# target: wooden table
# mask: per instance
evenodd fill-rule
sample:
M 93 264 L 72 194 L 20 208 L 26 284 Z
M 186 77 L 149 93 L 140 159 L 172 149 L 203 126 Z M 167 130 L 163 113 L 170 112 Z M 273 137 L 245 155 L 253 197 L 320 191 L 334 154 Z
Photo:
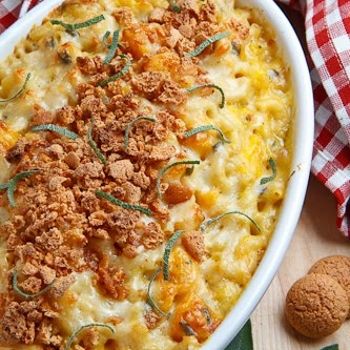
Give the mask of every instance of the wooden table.
M 304 275 L 315 261 L 325 256 L 337 254 L 350 255 L 350 242 L 338 232 L 335 226 L 335 203 L 332 196 L 313 176 L 310 180 L 307 196 L 299 223 L 292 242 L 276 277 L 252 317 L 254 350 L 318 350 L 327 345 L 338 343 L 341 350 L 350 350 L 350 321 L 346 322 L 335 334 L 318 341 L 313 341 L 297 335 L 286 323 L 283 312 L 285 297 L 291 285 L 298 279 Z

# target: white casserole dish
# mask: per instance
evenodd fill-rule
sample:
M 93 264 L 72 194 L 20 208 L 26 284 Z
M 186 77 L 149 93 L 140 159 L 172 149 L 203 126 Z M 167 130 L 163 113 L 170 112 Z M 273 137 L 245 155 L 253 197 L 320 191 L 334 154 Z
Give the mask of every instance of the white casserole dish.
M 309 73 L 303 51 L 291 25 L 273 0 L 239 0 L 237 4 L 258 8 L 275 29 L 279 42 L 283 49 L 286 61 L 290 64 L 295 94 L 296 107 L 295 118 L 292 168 L 296 171 L 290 179 L 287 191 L 276 228 L 263 259 L 250 282 L 234 308 L 202 348 L 204 350 L 223 350 L 242 327 L 264 294 L 277 271 L 290 242 L 302 208 L 309 176 L 312 151 L 314 126 L 313 117 L 313 97 Z M 0 61 L 10 54 L 15 46 L 30 30 L 33 25 L 40 23 L 45 16 L 64 0 L 44 0 L 4 33 L 0 37 Z

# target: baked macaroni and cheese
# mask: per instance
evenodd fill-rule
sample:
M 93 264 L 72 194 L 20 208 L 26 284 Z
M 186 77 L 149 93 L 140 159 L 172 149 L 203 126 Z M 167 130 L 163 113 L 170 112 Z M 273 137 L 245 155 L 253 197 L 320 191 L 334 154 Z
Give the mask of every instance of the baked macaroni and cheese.
M 272 30 L 256 10 L 241 8 L 232 0 L 184 0 L 167 2 L 162 0 L 72 0 L 63 3 L 17 45 L 12 55 L 0 63 L 0 134 L 1 158 L 0 191 L 1 196 L 0 257 L 0 349 L 150 350 L 199 349 L 230 311 L 252 276 L 263 255 L 276 222 L 290 172 L 291 129 L 293 113 L 293 97 L 288 68 Z

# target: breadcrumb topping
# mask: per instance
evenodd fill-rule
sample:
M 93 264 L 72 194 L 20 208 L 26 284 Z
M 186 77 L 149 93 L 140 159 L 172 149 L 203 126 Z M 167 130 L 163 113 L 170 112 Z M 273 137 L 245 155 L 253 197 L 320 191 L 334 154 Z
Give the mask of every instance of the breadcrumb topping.
M 205 40 L 225 29 L 217 23 L 215 4 L 209 0 L 200 7 L 196 1 L 179 1 L 181 12 L 175 12 L 170 9 L 154 8 L 146 21 L 138 22 L 129 8 L 120 8 L 113 12 L 114 19 L 121 29 L 121 39 L 115 56 L 109 64 L 104 64 L 100 56 L 77 57 L 74 63 L 83 78 L 76 91 L 76 102 L 51 111 L 36 104 L 27 134 L 7 152 L 6 159 L 12 164 L 11 175 L 34 169 L 39 171 L 18 183 L 15 192 L 16 206 L 9 209 L 11 218 L 0 227 L 1 238 L 7 242 L 7 258 L 10 266 L 7 292 L 1 295 L 0 332 L 1 341 L 11 344 L 41 344 L 47 349 L 61 349 L 65 339 L 55 320 L 60 311 L 57 303 L 74 281 L 74 273 L 89 270 L 95 274 L 96 287 L 102 294 L 119 301 L 126 299 L 130 292 L 127 272 L 112 262 L 111 256 L 103 253 L 100 245 L 107 241 L 113 249 L 113 253 L 132 260 L 143 250 L 153 250 L 162 245 L 171 234 L 164 229 L 169 216 L 169 207 L 188 201 L 193 195 L 193 191 L 180 183 L 180 175 L 175 181 L 163 185 L 165 204 L 157 197 L 156 184 L 159 171 L 171 158 L 185 156 L 168 139 L 181 136 L 185 130 L 180 111 L 188 97 L 187 87 L 207 81 L 206 74 L 197 57 L 190 58 L 185 55 Z M 208 323 L 203 305 L 196 304 L 193 311 L 184 313 L 181 320 L 193 328 L 199 341 L 203 341 L 216 329 L 217 323 Z M 199 263 L 206 257 L 203 235 L 198 231 L 190 231 L 183 236 L 182 245 L 194 262 Z M 32 133 L 29 128 L 43 124 L 54 124 L 80 135 L 75 141 L 52 131 Z M 102 163 L 90 145 L 87 134 L 92 119 L 94 123 L 92 138 L 106 159 L 106 164 Z M 156 328 L 161 318 L 152 310 L 145 313 L 145 322 L 149 329 Z M 156 122 L 139 121 L 130 128 L 128 147 L 124 145 L 125 130 L 137 117 L 151 115 Z M 96 196 L 98 189 L 127 204 L 123 208 Z M 152 210 L 152 222 L 145 222 L 142 212 L 129 209 L 131 204 Z M 89 349 L 97 343 L 92 329 L 79 348 Z M 18 288 L 29 297 L 27 301 L 14 290 L 11 280 L 14 269 L 18 274 Z M 241 24 L 231 22 L 232 27 L 241 39 L 247 34 Z M 202 58 L 214 51 L 213 45 L 203 50 Z M 129 69 L 120 75 L 125 67 L 126 57 L 131 63 Z M 100 83 L 115 75 L 120 76 L 107 84 Z M 1 199 L 1 205 L 9 207 L 5 194 Z M 50 285 L 47 293 L 39 293 Z M 181 338 L 187 334 L 180 329 Z M 173 339 L 180 340 L 178 334 Z M 32 298 L 37 292 L 41 295 Z

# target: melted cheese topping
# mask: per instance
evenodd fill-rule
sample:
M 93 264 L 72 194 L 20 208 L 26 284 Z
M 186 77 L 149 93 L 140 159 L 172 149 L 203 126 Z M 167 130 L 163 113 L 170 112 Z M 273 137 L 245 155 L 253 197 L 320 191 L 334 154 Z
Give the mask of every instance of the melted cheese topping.
M 194 194 L 190 200 L 171 207 L 169 220 L 164 228 L 170 232 L 180 228 L 197 229 L 204 217 L 209 218 L 228 211 L 238 210 L 252 217 L 262 230 L 259 234 L 245 217 L 228 216 L 205 230 L 204 237 L 207 256 L 201 264 L 193 261 L 182 245 L 177 245 L 171 253 L 170 264 L 176 284 L 157 279 L 153 286 L 153 297 L 161 308 L 170 312 L 175 319 L 179 310 L 191 309 L 194 300 L 199 300 L 209 307 L 216 319 L 222 320 L 231 309 L 249 281 L 262 257 L 274 228 L 290 171 L 290 142 L 289 131 L 293 113 L 293 95 L 289 78 L 288 67 L 284 61 L 273 32 L 254 10 L 237 8 L 232 1 L 216 0 L 220 22 L 239 21 L 248 31 L 247 38 L 239 42 L 239 51 L 229 50 L 220 55 L 208 55 L 199 63 L 207 73 L 208 80 L 220 86 L 225 92 L 226 103 L 224 108 L 219 109 L 220 95 L 216 90 L 209 95 L 198 92 L 191 93 L 186 103 L 179 112 L 188 129 L 207 124 L 213 124 L 222 130 L 231 143 L 212 148 L 218 138 L 215 132 L 201 133 L 193 140 L 180 144 L 176 137 L 167 140 L 190 159 L 201 159 L 201 163 L 195 166 L 192 174 L 183 178 L 183 183 L 192 189 Z M 73 61 L 79 56 L 103 56 L 107 53 L 100 41 L 105 32 L 117 29 L 117 24 L 111 14 L 119 5 L 131 8 L 138 21 L 146 21 L 153 8 L 168 6 L 165 1 L 152 0 L 72 1 L 54 12 L 49 16 L 69 23 L 80 22 L 103 13 L 106 19 L 90 28 L 81 30 L 79 35 L 73 37 L 47 20 L 41 25 L 34 27 L 28 36 L 0 66 L 0 98 L 8 98 L 18 91 L 27 73 L 31 71 L 32 77 L 24 94 L 10 103 L 0 105 L 0 117 L 3 128 L 0 134 L 0 143 L 6 149 L 12 147 L 28 126 L 35 103 L 51 111 L 68 104 L 73 105 L 77 102 L 76 87 L 85 79 L 75 65 L 61 64 L 56 51 L 63 47 L 68 51 Z M 114 334 L 103 330 L 95 349 L 141 350 L 200 349 L 201 343 L 193 336 L 185 336 L 176 341 L 169 330 L 172 318 L 163 320 L 156 329 L 147 329 L 144 318 L 146 293 L 150 275 L 162 260 L 165 244 L 154 250 L 146 250 L 140 245 L 137 257 L 131 259 L 116 255 L 112 243 L 104 242 L 95 243 L 107 254 L 114 265 L 122 267 L 128 276 L 129 295 L 124 301 L 116 301 L 102 294 L 95 285 L 92 271 L 75 272 L 76 281 L 58 302 L 61 310 L 57 321 L 63 333 L 67 336 L 84 325 L 95 322 L 108 323 L 114 318 L 121 319 Z M 260 185 L 261 178 L 272 175 L 267 161 L 271 158 L 277 163 L 277 178 L 265 185 Z M 7 277 L 8 264 L 4 254 L 0 256 L 0 279 L 4 282 Z M 2 156 L 0 178 L 4 181 L 8 176 L 9 165 Z M 3 223 L 9 216 L 5 209 L 1 209 L 0 215 Z M 41 347 L 23 345 L 17 349 L 35 350 Z M 148 48 L 150 56 L 159 49 L 156 45 Z M 51 47 L 51 40 L 57 41 L 58 47 Z M 231 43 L 224 39 L 223 46 Z M 1 292 L 6 284 L 1 282 Z M 178 298 L 174 300 L 174 289 Z M 7 249 L 3 243 L 0 249 Z

